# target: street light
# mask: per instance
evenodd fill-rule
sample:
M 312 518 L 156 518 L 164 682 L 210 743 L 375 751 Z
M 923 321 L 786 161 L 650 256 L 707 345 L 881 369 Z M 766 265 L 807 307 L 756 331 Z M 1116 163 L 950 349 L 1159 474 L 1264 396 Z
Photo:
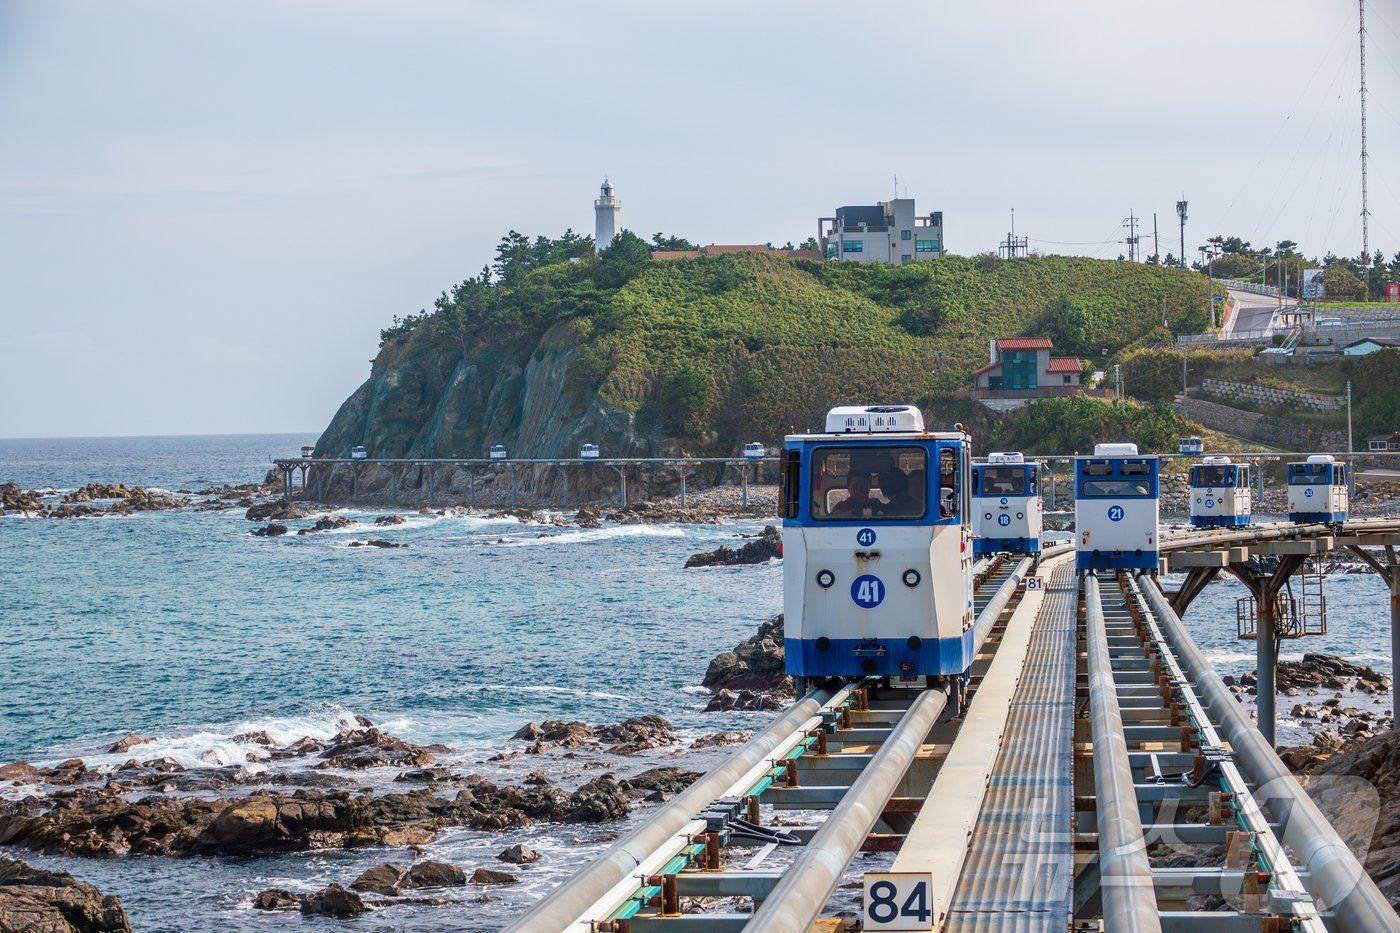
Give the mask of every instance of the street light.
M 1215 304 L 1213 290 L 1213 261 L 1216 251 L 1210 246 L 1202 246 L 1197 249 L 1202 255 L 1208 267 L 1208 287 L 1207 296 L 1210 318 L 1210 327 L 1213 332 L 1216 328 L 1215 309 Z

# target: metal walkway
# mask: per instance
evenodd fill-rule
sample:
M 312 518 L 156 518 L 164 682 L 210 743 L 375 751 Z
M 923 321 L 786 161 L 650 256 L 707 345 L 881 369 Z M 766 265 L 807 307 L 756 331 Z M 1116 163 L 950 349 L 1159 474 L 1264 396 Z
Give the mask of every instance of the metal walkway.
M 1072 826 L 1072 759 L 1077 582 L 1071 561 L 1054 570 L 1032 634 L 1023 672 L 1011 705 L 1009 719 L 958 884 L 948 908 L 944 930 L 956 933 L 1065 931 L 1071 916 L 1070 884 L 1073 870 Z

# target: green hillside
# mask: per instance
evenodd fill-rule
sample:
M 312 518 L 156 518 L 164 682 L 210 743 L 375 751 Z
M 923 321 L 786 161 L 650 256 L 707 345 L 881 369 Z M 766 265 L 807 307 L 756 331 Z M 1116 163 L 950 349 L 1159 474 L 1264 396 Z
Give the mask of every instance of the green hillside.
M 321 443 L 326 453 L 373 441 L 380 456 L 480 456 L 483 444 L 514 441 L 522 455 L 558 456 L 600 411 L 629 419 L 617 440 L 634 454 L 666 445 L 726 452 L 745 439 L 775 439 L 791 427 L 810 428 L 833 403 L 933 399 L 970 385 L 970 371 L 986 362 L 990 338 L 1022 335 L 1049 335 L 1060 352 L 1092 358 L 1204 328 L 1207 280 L 1188 270 L 1063 256 L 1014 260 L 952 257 L 897 266 L 800 260 L 762 254 L 729 254 L 665 262 L 649 260 L 640 241 L 625 234 L 598 258 L 542 238 L 523 255 L 498 262 L 492 274 L 468 280 L 442 296 L 433 309 L 388 327 L 369 382 L 342 409 Z

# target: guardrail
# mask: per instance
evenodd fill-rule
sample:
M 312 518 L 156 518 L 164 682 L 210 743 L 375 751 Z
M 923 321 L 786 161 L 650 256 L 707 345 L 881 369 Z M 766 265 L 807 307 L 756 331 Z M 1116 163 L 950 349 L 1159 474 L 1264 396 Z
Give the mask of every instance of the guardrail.
M 1217 278 L 1215 281 L 1223 285 L 1230 290 L 1240 291 L 1269 296 L 1278 296 L 1280 290 L 1275 286 L 1270 286 L 1239 280 Z

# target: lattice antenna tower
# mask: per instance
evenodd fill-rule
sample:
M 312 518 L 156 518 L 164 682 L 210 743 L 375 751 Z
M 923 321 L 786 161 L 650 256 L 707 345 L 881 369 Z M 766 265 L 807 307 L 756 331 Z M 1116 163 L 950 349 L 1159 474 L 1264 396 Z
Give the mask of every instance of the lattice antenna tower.
M 1362 207 L 1361 212 L 1363 243 L 1363 264 L 1368 267 L 1370 263 L 1369 244 L 1369 220 L 1367 178 L 1367 165 L 1368 161 L 1366 103 L 1367 96 L 1365 43 L 1366 35 L 1364 4 L 1365 0 L 1358 0 L 1359 8 L 1359 38 L 1361 141 L 1361 191 Z

